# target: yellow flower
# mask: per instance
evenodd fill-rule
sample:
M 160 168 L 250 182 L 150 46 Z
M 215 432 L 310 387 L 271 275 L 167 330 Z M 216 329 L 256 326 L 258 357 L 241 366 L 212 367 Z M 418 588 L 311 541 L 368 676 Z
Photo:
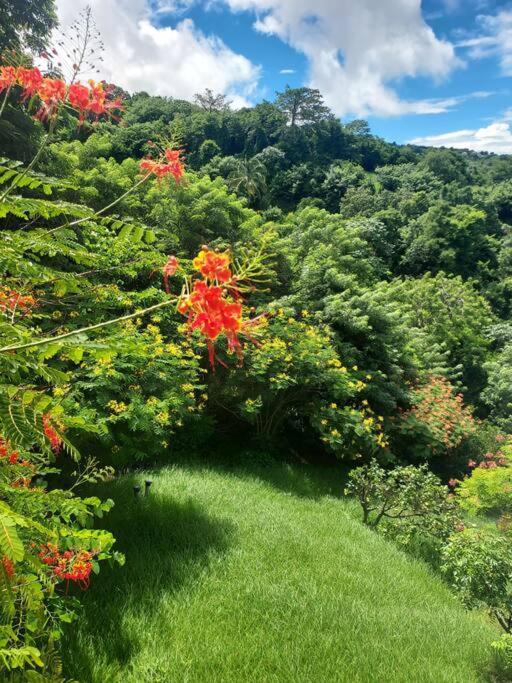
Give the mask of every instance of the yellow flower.
M 336 438 L 340 436 L 340 432 L 336 429 L 332 429 L 334 430 L 331 430 L 331 435 Z
M 330 404 L 330 408 L 334 410 L 336 410 L 338 406 L 337 405 L 337 404 L 333 402 L 333 403 Z

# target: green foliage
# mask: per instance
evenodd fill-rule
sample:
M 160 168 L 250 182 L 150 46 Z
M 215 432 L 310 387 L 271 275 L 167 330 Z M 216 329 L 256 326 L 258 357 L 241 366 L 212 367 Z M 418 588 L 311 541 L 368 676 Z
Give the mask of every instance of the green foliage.
M 290 88 L 288 85 L 283 92 L 277 94 L 275 106 L 286 115 L 288 123 L 292 128 L 299 125 L 304 124 L 316 123 L 333 115 L 323 103 L 323 98 L 318 90 L 305 87 L 297 88 Z
M 47 46 L 47 41 L 52 29 L 57 25 L 57 19 L 54 0 L 3 0 L 0 10 L 0 54 L 9 49 L 18 51 L 26 45 L 30 48 L 39 51 Z
M 509 538 L 503 535 L 482 530 L 468 529 L 453 535 L 443 549 L 443 559 L 442 570 L 450 583 L 460 594 L 465 604 L 471 608 L 487 607 L 505 631 L 510 634 L 512 627 L 512 545 Z
M 502 443 L 496 453 L 489 451 L 478 467 L 473 470 L 470 476 L 465 478 L 457 488 L 457 497 L 462 508 L 472 514 L 483 515 L 489 514 L 506 515 L 512 512 L 512 444 L 510 438 L 506 442 Z
M 372 460 L 370 464 L 353 470 L 349 473 L 349 477 L 345 493 L 356 497 L 363 511 L 363 523 L 373 528 L 381 526 L 400 544 L 407 546 L 416 538 L 428 538 L 439 546 L 454 529 L 456 519 L 454 503 L 449 500 L 447 488 L 441 484 L 440 480 L 424 466 L 419 467 L 409 466 L 387 470 L 379 466 L 376 460 Z
M 500 639 L 492 643 L 491 645 L 496 661 L 496 666 L 498 674 L 506 680 L 508 680 L 512 674 L 512 635 L 508 633 L 502 635 Z
M 308 322 L 308 312 L 304 311 L 302 320 L 291 317 L 281 308 L 270 317 L 264 328 L 259 330 L 257 343 L 246 350 L 243 366 L 235 372 L 231 370 L 211 392 L 213 402 L 255 426 L 256 434 L 268 444 L 277 436 L 295 430 L 307 434 L 313 430 L 329 450 L 340 458 L 354 457 L 361 452 L 373 452 L 385 447 L 381 419 L 374 414 L 365 398 L 369 378 L 355 368 L 344 365 L 332 345 L 332 333 L 327 326 L 316 326 Z

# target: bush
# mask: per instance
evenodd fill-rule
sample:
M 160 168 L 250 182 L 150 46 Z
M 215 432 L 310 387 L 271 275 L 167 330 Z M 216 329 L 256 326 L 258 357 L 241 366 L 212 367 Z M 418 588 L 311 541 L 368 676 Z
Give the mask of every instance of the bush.
M 468 437 L 475 432 L 476 426 L 470 409 L 464 405 L 462 395 L 456 394 L 454 388 L 446 378 L 439 376 L 430 376 L 426 382 L 413 391 L 413 407 L 407 412 L 403 414 L 399 427 L 399 431 L 407 444 L 414 443 L 414 454 L 419 458 L 442 455 L 453 451 Z
M 507 515 L 512 512 L 512 465 L 511 461 L 512 449 L 512 440 L 505 441 L 505 437 L 499 437 L 495 444 L 499 448 L 487 451 L 478 466 L 476 461 L 470 461 L 469 466 L 475 468 L 470 476 L 461 483 L 457 491 L 459 502 L 462 508 L 473 514 L 494 514 Z
M 510 680 L 512 677 L 512 635 L 508 634 L 503 634 L 500 639 L 492 643 L 491 647 L 494 653 L 497 673 L 500 677 L 506 680 Z
M 357 497 L 363 511 L 363 522 L 374 529 L 384 522 L 387 531 L 401 544 L 408 545 L 417 535 L 428 536 L 437 543 L 447 538 L 456 525 L 455 507 L 448 495 L 448 489 L 442 485 L 439 479 L 424 466 L 417 468 L 413 466 L 399 467 L 389 471 L 381 468 L 374 459 L 369 465 L 355 469 L 349 475 L 349 480 L 345 493 Z
M 486 607 L 507 633 L 512 633 L 512 543 L 506 535 L 473 529 L 467 529 L 451 536 L 448 543 L 443 547 L 441 569 L 448 581 L 460 595 L 467 608 L 477 608 Z

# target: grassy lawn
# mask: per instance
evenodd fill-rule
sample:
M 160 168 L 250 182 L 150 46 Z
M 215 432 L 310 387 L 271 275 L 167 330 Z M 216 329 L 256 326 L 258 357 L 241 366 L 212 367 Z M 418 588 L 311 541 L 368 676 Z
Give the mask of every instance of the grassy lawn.
M 134 502 L 132 484 L 144 481 L 144 474 L 123 478 L 101 491 L 115 499 L 117 505 L 107 520 L 128 560 L 125 567 L 104 571 L 84 597 L 85 610 L 78 624 L 73 624 L 65 650 L 66 673 L 83 683 L 200 682 L 309 682 L 346 681 L 464 683 L 486 679 L 488 645 L 495 633 L 482 616 L 466 613 L 442 583 L 425 566 L 407 557 L 356 521 L 352 505 L 332 495 L 338 486 L 338 477 L 281 465 L 252 470 L 178 466 L 150 474 L 153 484 L 149 498 Z

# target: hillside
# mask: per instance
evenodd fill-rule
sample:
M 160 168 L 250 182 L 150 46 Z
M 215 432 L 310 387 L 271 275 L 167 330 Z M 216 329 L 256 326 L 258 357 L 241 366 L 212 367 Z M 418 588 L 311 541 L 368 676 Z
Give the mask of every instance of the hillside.
M 281 464 L 247 470 L 212 469 L 205 466 L 176 466 L 148 475 L 153 481 L 150 497 L 135 502 L 131 486 L 136 481 L 142 484 L 148 473 L 122 478 L 101 493 L 115 498 L 117 506 L 105 522 L 113 531 L 127 557 L 126 567 L 105 573 L 84 597 L 85 613 L 72 629 L 71 649 L 67 654 L 67 673 L 83 682 L 246 681 L 397 681 L 465 682 L 484 680 L 488 642 L 495 633 L 480 616 L 465 612 L 451 593 L 427 569 L 360 524 L 350 503 L 328 494 L 338 489 L 338 471 L 302 470 Z

